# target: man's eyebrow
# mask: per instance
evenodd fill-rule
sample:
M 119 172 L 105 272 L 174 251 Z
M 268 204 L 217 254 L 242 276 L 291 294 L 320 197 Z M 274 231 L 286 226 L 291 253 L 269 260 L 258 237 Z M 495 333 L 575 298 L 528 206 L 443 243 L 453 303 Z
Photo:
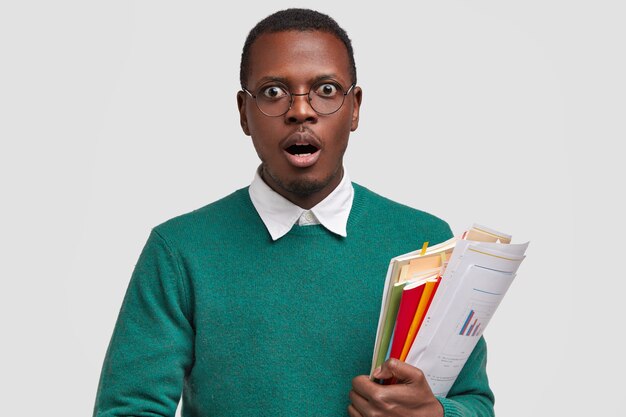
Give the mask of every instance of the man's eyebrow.
M 265 76 L 263 77 L 257 81 L 256 85 L 261 85 L 271 81 L 279 82 L 283 84 L 287 85 L 288 81 L 286 78 L 277 76 Z
M 264 84 L 268 82 L 278 82 L 286 86 L 291 88 L 290 82 L 288 78 L 279 76 L 264 76 L 257 81 L 256 85 L 259 86 Z M 322 74 L 308 80 L 309 85 L 313 85 L 324 80 L 339 80 L 340 77 L 333 73 L 328 73 L 326 74 Z
M 311 81 L 312 84 L 314 84 L 321 81 L 326 80 L 332 79 L 333 80 L 337 80 L 340 78 L 336 75 L 338 74 L 330 73 L 328 74 L 324 74 L 316 77 L 312 80 Z

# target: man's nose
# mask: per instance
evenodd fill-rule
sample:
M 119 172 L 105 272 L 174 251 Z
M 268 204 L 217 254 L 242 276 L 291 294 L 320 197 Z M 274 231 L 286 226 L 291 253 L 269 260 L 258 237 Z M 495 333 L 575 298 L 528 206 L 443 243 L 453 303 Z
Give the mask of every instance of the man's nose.
M 310 103 L 308 94 L 292 94 L 292 100 L 291 107 L 285 115 L 286 121 L 290 123 L 317 122 L 318 115 L 312 107 Z

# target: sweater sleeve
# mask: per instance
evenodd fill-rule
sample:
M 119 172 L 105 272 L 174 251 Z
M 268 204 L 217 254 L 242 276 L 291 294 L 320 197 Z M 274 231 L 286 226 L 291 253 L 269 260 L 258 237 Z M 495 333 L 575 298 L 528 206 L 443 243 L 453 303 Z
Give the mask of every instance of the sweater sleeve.
M 174 416 L 181 395 L 185 374 L 189 372 L 193 362 L 193 346 L 194 330 L 190 319 L 188 297 L 177 258 L 167 243 L 157 231 L 153 230 L 144 248 L 132 275 L 114 330 L 103 365 L 93 413 L 94 417 L 115 417 L 127 416 L 146 417 Z
M 486 360 L 487 356 L 486 343 L 483 337 L 481 337 L 454 384 L 450 390 L 447 397 L 437 397 L 444 409 L 444 417 L 492 417 L 495 415 L 494 410 L 494 396 L 489 386 L 486 370 Z

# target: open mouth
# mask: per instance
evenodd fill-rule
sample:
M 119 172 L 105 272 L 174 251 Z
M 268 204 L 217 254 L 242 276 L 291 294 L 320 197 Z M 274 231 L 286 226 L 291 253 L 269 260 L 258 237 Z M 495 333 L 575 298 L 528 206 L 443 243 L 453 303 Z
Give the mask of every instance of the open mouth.
M 290 146 L 285 149 L 289 154 L 296 156 L 308 156 L 315 153 L 319 150 L 316 146 L 309 144 L 295 144 Z
M 281 143 L 282 148 L 288 162 L 293 166 L 297 168 L 308 168 L 314 166 L 319 159 L 322 152 L 322 144 L 319 139 L 312 134 L 306 131 L 299 131 L 293 133 Z

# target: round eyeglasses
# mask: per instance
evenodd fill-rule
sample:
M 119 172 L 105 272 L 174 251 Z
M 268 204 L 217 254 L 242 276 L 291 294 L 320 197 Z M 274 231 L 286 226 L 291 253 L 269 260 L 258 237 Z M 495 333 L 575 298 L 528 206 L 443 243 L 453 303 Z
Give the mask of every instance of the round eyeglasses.
M 308 93 L 295 94 L 290 92 L 286 86 L 280 83 L 274 82 L 265 84 L 258 88 L 255 94 L 251 93 L 247 88 L 242 87 L 242 90 L 255 99 L 256 104 L 259 110 L 267 116 L 276 117 L 286 114 L 291 108 L 293 104 L 294 96 L 308 96 L 308 102 L 315 112 L 321 115 L 329 115 L 338 111 L 342 106 L 345 100 L 346 95 L 350 93 L 355 86 L 354 82 L 345 93 L 339 83 L 329 80 L 325 80 L 312 85 Z

